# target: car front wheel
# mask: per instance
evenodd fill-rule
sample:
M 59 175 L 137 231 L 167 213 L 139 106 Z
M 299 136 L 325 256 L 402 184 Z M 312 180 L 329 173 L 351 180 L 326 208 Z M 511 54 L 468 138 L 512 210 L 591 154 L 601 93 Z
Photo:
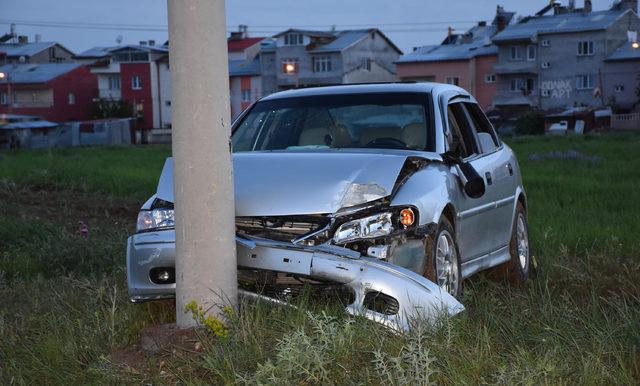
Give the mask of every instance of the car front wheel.
M 436 232 L 432 235 L 427 236 L 426 245 L 426 251 L 425 268 L 423 276 L 437 284 L 441 289 L 456 297 L 460 296 L 462 289 L 462 282 L 459 253 L 454 229 L 450 221 L 444 216 L 440 221 Z

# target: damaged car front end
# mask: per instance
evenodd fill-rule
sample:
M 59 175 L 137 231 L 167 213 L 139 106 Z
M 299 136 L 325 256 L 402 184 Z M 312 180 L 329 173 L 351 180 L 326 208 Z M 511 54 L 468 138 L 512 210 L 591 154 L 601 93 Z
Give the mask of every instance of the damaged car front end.
M 287 294 L 305 285 L 318 289 L 339 289 L 346 311 L 353 315 L 360 315 L 398 330 L 408 330 L 411 319 L 435 317 L 442 314 L 452 315 L 463 310 L 462 305 L 452 296 L 435 284 L 416 272 L 424 271 L 424 235 L 433 230 L 430 225 L 419 226 L 417 209 L 408 206 L 392 207 L 388 196 L 398 181 L 394 181 L 389 188 L 377 184 L 371 189 L 358 182 L 340 183 L 334 194 L 339 196 L 339 206 L 346 200 L 350 202 L 366 202 L 325 214 L 274 215 L 273 205 L 266 213 L 254 207 L 257 196 L 238 203 L 242 216 L 236 217 L 236 246 L 241 294 L 254 294 L 262 298 L 281 299 Z M 161 176 L 158 191 L 143 207 L 138 217 L 138 232 L 127 240 L 127 269 L 130 299 L 137 302 L 174 297 L 175 291 L 175 236 L 171 185 L 172 159 L 167 159 Z M 234 158 L 234 163 L 245 167 L 236 169 L 236 184 L 245 178 L 243 170 L 252 170 L 269 163 L 263 159 L 243 160 L 247 155 L 237 154 Z M 295 206 L 294 202 L 283 200 L 282 205 Z M 376 196 L 372 202 L 365 200 Z M 255 212 L 258 216 L 246 216 Z
M 525 216 L 514 211 L 516 202 L 524 202 L 517 164 L 510 149 L 496 140 L 496 149 L 486 148 L 488 156 L 472 155 L 462 162 L 463 154 L 455 155 L 456 141 L 446 121 L 446 102 L 463 96 L 465 103 L 476 103 L 465 91 L 454 86 L 431 84 L 400 85 L 396 84 L 327 87 L 276 93 L 257 102 L 234 123 L 232 140 L 234 176 L 238 278 L 241 294 L 279 301 L 305 285 L 317 290 L 338 289 L 347 311 L 401 330 L 407 330 L 412 319 L 456 314 L 465 308 L 454 297 L 460 294 L 462 280 L 480 270 L 509 261 L 508 241 L 514 215 Z M 156 193 L 141 207 L 136 234 L 128 238 L 127 269 L 130 300 L 136 302 L 173 297 L 175 292 L 173 205 L 173 160 L 166 159 Z M 507 162 L 486 173 L 488 186 L 479 174 L 489 167 L 494 163 Z M 480 142 L 472 150 L 481 153 Z M 473 141 L 487 137 L 474 134 Z

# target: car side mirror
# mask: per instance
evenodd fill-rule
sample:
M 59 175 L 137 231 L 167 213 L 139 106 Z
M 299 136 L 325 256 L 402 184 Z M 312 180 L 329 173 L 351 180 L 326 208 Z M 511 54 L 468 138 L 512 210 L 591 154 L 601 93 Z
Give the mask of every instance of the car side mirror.
M 467 195 L 472 198 L 479 198 L 483 196 L 485 192 L 485 184 L 484 180 L 477 172 L 474 167 L 470 163 L 462 162 L 457 165 L 461 173 L 463 181 L 464 190 Z
M 472 198 L 479 198 L 483 196 L 485 192 L 485 184 L 484 180 L 470 163 L 465 162 L 456 154 L 452 152 L 447 152 L 442 154 L 443 160 L 447 163 L 455 165 L 464 188 L 465 193 Z

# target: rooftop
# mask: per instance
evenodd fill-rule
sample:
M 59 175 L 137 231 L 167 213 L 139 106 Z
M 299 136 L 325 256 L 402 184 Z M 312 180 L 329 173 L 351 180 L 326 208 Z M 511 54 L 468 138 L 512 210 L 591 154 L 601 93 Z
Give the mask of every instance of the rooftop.
M 109 47 L 94 47 L 80 53 L 76 55 L 76 58 L 99 58 L 108 56 L 112 50 L 113 50 L 120 47 L 117 46 L 113 46 Z
M 425 62 L 440 61 L 463 60 L 468 60 L 474 57 L 490 55 L 494 55 L 498 53 L 498 49 L 491 41 L 491 36 L 495 34 L 497 30 L 497 26 L 493 25 L 486 25 L 484 26 L 476 26 L 471 29 L 464 35 L 455 40 L 455 43 L 449 44 L 434 45 L 419 47 L 414 51 L 400 58 L 397 63 Z
M 243 60 L 229 60 L 229 76 L 239 76 L 260 75 L 261 72 L 260 67 L 260 62 L 259 58 L 255 58 L 252 60 L 247 61 Z
M 637 49 L 632 48 L 630 42 L 626 42 L 606 58 L 605 60 L 610 61 L 619 61 L 632 60 L 636 60 L 640 61 L 640 48 L 635 48 Z
M 577 12 L 545 16 L 537 16 L 527 17 L 523 19 L 518 23 L 510 25 L 504 30 L 494 36 L 492 41 L 497 42 L 513 40 L 530 40 L 541 34 L 581 32 L 600 30 L 606 29 L 610 24 L 631 10 L 607 10 L 588 13 Z
M 83 65 L 82 64 L 76 63 L 44 63 L 40 64 L 7 64 L 0 66 L 0 72 L 9 73 L 9 78 L 11 83 L 44 83 L 73 70 Z
M 231 39 L 233 38 L 228 39 L 227 44 L 229 52 L 234 52 L 243 51 L 248 48 L 258 43 L 266 38 L 263 37 L 250 37 L 252 38 L 236 39 Z
M 11 43 L 0 43 L 0 51 L 4 52 L 8 56 L 13 56 L 17 57 L 22 56 L 28 57 L 32 56 L 49 48 L 56 45 L 56 42 L 35 42 L 31 43 L 19 43 L 15 44 Z

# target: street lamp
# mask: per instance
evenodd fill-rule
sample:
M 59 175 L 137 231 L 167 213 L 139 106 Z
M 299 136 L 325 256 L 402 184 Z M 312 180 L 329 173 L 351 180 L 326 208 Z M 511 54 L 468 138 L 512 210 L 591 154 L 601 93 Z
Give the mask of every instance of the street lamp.
M 633 49 L 637 49 L 640 48 L 640 43 L 637 41 L 633 41 L 635 42 L 632 42 L 631 46 Z
M 299 81 L 297 69 L 295 63 L 287 62 L 289 63 L 286 63 L 284 68 L 286 74 L 295 76 L 295 87 L 298 88 L 299 86 Z

